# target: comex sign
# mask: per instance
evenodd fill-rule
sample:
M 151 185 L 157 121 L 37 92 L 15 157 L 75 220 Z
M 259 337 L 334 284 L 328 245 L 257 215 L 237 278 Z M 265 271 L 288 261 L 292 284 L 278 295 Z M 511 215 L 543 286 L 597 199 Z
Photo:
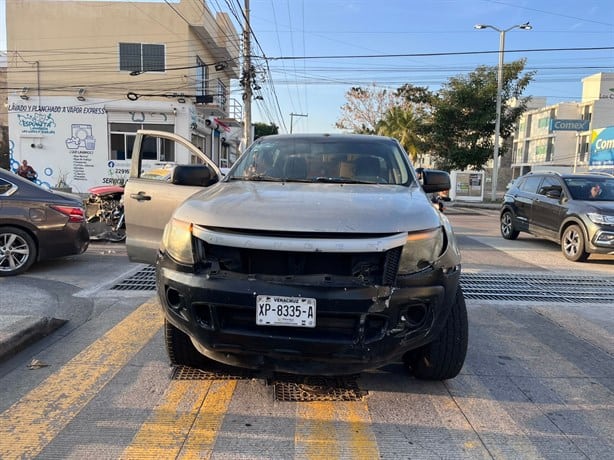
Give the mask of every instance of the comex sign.
M 614 165 L 614 126 L 595 130 L 594 129 L 591 138 L 591 145 L 590 150 L 589 165 L 594 166 L 609 166 Z
M 550 127 L 551 131 L 587 131 L 589 128 L 590 122 L 589 120 L 557 119 L 550 119 Z

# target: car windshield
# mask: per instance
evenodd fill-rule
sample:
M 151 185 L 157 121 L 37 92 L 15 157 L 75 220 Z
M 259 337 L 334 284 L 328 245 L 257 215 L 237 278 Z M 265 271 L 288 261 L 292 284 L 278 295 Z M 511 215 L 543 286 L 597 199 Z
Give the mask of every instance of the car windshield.
M 406 155 L 393 140 L 385 138 L 349 137 L 343 139 L 338 136 L 306 137 L 279 137 L 273 136 L 259 139 L 241 157 L 229 174 L 229 180 L 315 182 L 407 185 L 413 180 Z
M 605 176 L 587 176 L 585 177 L 579 177 L 565 178 L 565 182 L 573 199 L 578 200 L 605 201 L 614 201 L 614 178 L 610 178 Z

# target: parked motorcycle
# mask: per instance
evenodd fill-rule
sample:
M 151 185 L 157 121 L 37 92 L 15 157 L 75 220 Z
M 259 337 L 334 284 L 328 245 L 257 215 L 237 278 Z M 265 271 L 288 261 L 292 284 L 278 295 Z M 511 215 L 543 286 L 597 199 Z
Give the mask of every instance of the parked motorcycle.
M 89 196 L 86 201 L 86 206 L 87 224 L 91 240 L 104 240 L 112 242 L 121 242 L 125 240 L 126 236 L 125 220 L 123 199 L 124 193 L 124 187 L 115 185 L 105 185 L 88 188 Z

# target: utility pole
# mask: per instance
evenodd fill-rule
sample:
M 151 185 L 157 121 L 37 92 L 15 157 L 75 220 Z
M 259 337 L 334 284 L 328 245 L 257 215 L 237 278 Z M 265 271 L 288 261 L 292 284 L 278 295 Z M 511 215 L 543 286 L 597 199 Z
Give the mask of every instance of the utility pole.
M 252 123 L 251 118 L 252 86 L 251 46 L 250 37 L 251 28 L 250 27 L 250 17 L 249 0 L 244 0 L 245 18 L 245 22 L 243 30 L 243 69 L 241 82 L 244 90 L 242 97 L 244 105 L 243 110 L 243 134 L 242 139 L 243 147 L 243 151 L 252 143 L 251 134 L 251 127 Z
M 309 115 L 307 114 L 302 114 L 290 113 L 290 119 L 291 117 L 290 126 L 290 134 L 292 134 L 293 130 L 293 117 L 306 117 Z

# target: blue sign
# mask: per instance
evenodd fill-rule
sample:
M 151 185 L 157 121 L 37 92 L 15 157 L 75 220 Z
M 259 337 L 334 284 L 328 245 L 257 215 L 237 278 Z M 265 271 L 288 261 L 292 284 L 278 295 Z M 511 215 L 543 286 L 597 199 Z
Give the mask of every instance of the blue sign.
M 550 131 L 588 131 L 590 124 L 590 120 L 556 119 L 550 119 Z
M 614 125 L 613 127 L 609 127 L 599 130 L 594 130 L 590 147 L 589 166 L 610 166 L 614 165 Z

